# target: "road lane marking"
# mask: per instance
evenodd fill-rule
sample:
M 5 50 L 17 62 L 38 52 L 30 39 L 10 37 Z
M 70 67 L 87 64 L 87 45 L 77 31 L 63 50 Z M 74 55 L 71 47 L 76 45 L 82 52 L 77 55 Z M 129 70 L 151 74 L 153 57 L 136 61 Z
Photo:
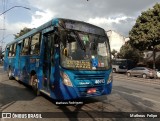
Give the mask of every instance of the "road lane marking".
M 113 82 L 114 80 L 117 81 L 120 79 L 120 81 L 125 81 L 126 82 L 130 81 L 135 83 L 139 83 L 143 84 L 141 83 L 148 85 L 155 85 L 159 87 L 160 85 L 160 79 L 158 82 L 157 80 L 155 81 L 150 80 L 152 81 L 149 80 L 139 80 L 131 78 L 130 79 L 121 77 L 117 77 L 119 78 L 113 76 Z
M 159 103 L 160 105 L 160 102 L 153 100 L 149 98 L 144 97 L 132 94 L 131 94 L 121 91 L 115 89 L 111 89 L 120 93 L 122 93 L 128 95 L 134 96 L 140 98 L 144 100 L 147 100 L 155 103 Z

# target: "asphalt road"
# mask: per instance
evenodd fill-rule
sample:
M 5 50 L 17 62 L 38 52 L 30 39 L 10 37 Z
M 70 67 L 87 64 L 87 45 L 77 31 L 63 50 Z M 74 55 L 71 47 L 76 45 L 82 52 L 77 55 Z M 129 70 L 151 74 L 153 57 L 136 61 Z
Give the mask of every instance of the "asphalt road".
M 25 113 L 32 112 L 38 112 L 46 115 L 42 112 L 50 112 L 45 114 L 49 117 L 57 117 L 55 118 L 49 118 L 35 119 L 33 120 L 40 121 L 44 120 L 51 121 L 65 121 L 121 121 L 146 121 L 155 120 L 159 121 L 159 118 L 151 119 L 153 118 L 113 118 L 112 113 L 117 111 L 119 116 L 121 112 L 135 112 L 140 115 L 144 112 L 150 112 L 152 115 L 155 112 L 160 112 L 160 79 L 143 79 L 135 77 L 128 78 L 126 75 L 120 74 L 113 74 L 114 78 L 112 94 L 107 96 L 101 96 L 93 98 L 89 98 L 81 100 L 72 100 L 76 102 L 81 102 L 84 104 L 74 105 L 76 104 L 70 105 L 56 105 L 56 101 L 51 99 L 44 95 L 36 97 L 33 93 L 31 89 L 24 85 L 14 80 L 8 80 L 7 74 L 0 68 L 0 112 L 18 112 L 22 113 L 27 112 Z M 6 121 L 11 120 L 20 121 L 23 119 L 10 119 L 4 118 L 0 121 Z M 32 121 L 33 119 L 24 119 L 22 120 Z M 105 112 L 112 112 L 111 115 Z M 70 114 L 74 114 L 74 118 L 70 115 Z

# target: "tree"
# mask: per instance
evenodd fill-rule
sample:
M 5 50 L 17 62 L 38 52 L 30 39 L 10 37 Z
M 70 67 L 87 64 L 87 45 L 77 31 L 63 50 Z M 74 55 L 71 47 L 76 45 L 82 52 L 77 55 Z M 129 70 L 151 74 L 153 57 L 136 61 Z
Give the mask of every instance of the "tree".
M 119 51 L 117 54 L 117 58 L 121 58 L 120 59 L 124 57 L 122 55 Z
M 143 61 L 143 55 L 144 57 L 143 53 L 144 52 L 142 52 L 137 49 L 132 47 L 129 43 L 125 43 L 121 48 L 119 54 L 120 56 L 121 54 L 121 58 L 127 59 L 131 59 L 132 60 L 136 63 L 140 62 L 138 61 Z
M 159 50 L 160 39 L 160 4 L 156 3 L 153 8 L 141 13 L 141 16 L 138 17 L 135 24 L 129 33 L 130 43 L 132 46 L 140 50 L 152 50 L 153 52 L 153 67 L 155 70 L 155 53 L 158 48 Z
M 114 49 L 111 51 L 111 55 L 113 55 L 113 58 L 116 58 L 117 51 Z
M 21 30 L 19 31 L 21 32 L 14 35 L 15 37 L 16 38 L 17 38 L 23 35 L 32 30 L 33 29 L 25 27 Z

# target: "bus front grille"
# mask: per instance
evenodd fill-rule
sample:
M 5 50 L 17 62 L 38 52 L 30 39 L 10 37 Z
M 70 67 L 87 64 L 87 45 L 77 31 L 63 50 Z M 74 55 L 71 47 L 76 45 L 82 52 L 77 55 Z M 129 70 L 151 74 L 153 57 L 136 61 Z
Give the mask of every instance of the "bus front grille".
M 84 74 L 82 75 L 78 74 L 80 75 L 75 75 L 74 79 L 79 80 L 83 80 L 88 79 L 86 80 L 95 79 L 104 79 L 105 75 L 103 74 L 92 75 L 90 74 Z

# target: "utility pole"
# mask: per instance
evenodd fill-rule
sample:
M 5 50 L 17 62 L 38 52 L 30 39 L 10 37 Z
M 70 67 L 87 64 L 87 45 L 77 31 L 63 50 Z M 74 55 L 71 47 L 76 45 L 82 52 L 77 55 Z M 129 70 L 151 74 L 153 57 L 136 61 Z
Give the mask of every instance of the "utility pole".
M 14 6 L 6 10 L 1 13 L 0 12 L 0 16 L 3 15 L 14 8 L 19 7 L 19 8 L 23 8 L 28 10 L 32 10 L 30 8 L 22 6 Z M 3 40 L 5 39 L 4 34 L 2 38 L 2 39 L 0 43 L 1 43 L 1 47 L 3 44 Z M 7 29 L 4 28 L 2 29 L 0 29 L 1 30 L 5 31 Z

